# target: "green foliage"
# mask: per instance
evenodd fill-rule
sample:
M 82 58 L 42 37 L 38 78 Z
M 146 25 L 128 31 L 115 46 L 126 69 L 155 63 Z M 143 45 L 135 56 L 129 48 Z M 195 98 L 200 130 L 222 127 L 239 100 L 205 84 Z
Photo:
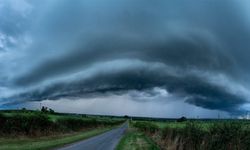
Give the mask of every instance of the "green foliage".
M 24 112 L 28 110 L 25 108 L 20 109 Z
M 145 131 L 143 132 L 153 133 L 159 130 L 159 127 L 155 124 L 150 122 L 146 122 L 138 121 L 134 123 L 133 122 L 133 126 L 139 129 L 140 130 Z
M 159 150 L 158 146 L 146 135 L 143 133 L 137 130 L 129 129 L 126 133 L 122 138 L 116 148 L 116 150 Z
M 10 138 L 0 138 L 0 150 L 40 150 L 57 149 L 57 148 L 62 146 L 68 144 L 82 140 L 92 137 L 112 129 L 111 127 L 106 127 L 102 128 L 97 128 L 82 132 L 75 133 L 75 132 L 71 134 L 61 134 L 52 136 L 40 137 L 28 137 Z
M 53 109 L 43 106 L 42 105 L 41 112 L 46 113 L 54 114 L 55 112 Z
M 51 120 L 51 114 L 44 113 L 38 112 L 30 112 L 26 111 L 28 112 L 17 114 L 19 113 L 16 113 L 4 115 L 0 113 L 0 124 L 1 126 L 0 131 L 0 135 L 5 136 L 14 136 L 18 135 L 33 136 L 39 136 L 48 135 L 56 133 L 63 133 L 67 132 L 76 131 L 86 128 L 93 128 L 101 126 L 110 126 L 117 125 L 125 121 L 123 120 L 117 120 L 105 118 L 101 119 L 89 118 L 87 119 L 80 116 L 79 117 L 75 116 L 70 116 L 64 117 L 66 116 L 52 115 L 53 117 Z
M 249 133 L 249 129 L 247 128 L 244 129 L 244 127 L 242 123 L 238 122 L 225 122 L 221 123 L 216 123 L 210 128 L 208 138 L 210 139 L 208 144 L 207 144 L 209 149 L 220 149 L 224 150 L 231 149 L 243 149 L 250 146 L 249 143 L 250 134 L 246 134 L 244 133 Z
M 183 116 L 183 117 L 180 118 L 175 121 L 179 122 L 183 122 L 187 121 L 187 118 Z
M 0 112 L 0 125 L 3 125 L 6 121 L 6 117 L 2 114 Z
M 3 116 L 4 119 L 0 119 L 2 120 L 1 122 L 2 128 L 1 126 L 0 133 L 2 134 L 6 134 L 8 135 L 13 134 L 32 135 L 36 135 L 45 134 L 45 135 L 49 133 L 53 127 L 53 122 L 49 121 L 48 117 L 44 115 L 40 114 L 36 115 L 32 114 L 34 115 L 16 115 L 9 117 L 5 117 Z
M 53 109 L 49 109 L 49 113 L 52 114 L 56 113 L 55 112 Z
M 126 115 L 125 114 L 124 118 L 127 119 L 130 117 Z
M 167 140 L 176 141 L 176 139 L 178 139 L 178 143 L 177 141 L 176 146 L 181 145 L 180 147 L 185 147 L 185 149 L 190 150 L 226 150 L 245 150 L 250 149 L 250 130 L 249 125 L 244 122 L 236 121 L 225 121 L 223 122 L 216 122 L 208 128 L 204 129 L 201 123 L 195 122 L 187 122 L 184 128 L 172 128 L 167 126 L 167 127 L 162 130 L 162 138 L 163 140 Z
M 61 128 L 64 130 L 70 129 L 71 130 L 76 131 L 84 127 L 85 128 L 95 127 L 99 125 L 102 125 L 97 123 L 96 119 L 85 120 L 78 118 L 72 118 L 68 117 L 70 118 L 64 117 L 66 118 L 60 118 L 57 120 L 57 124 L 61 125 Z

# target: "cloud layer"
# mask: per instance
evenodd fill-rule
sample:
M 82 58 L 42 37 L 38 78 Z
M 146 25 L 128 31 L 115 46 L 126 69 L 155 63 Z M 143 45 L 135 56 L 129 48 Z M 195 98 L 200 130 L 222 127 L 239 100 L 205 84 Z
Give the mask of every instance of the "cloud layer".
M 187 2 L 183 0 L 171 1 L 158 0 L 154 2 L 148 1 L 112 0 L 108 2 L 92 1 L 77 1 L 71 2 L 66 0 L 46 1 L 42 4 L 37 1 L 27 1 L 21 0 L 17 2 L 13 0 L 8 2 L 0 1 L 0 18 L 4 20 L 0 24 L 0 74 L 0 105 L 7 105 L 29 101 L 39 101 L 49 99 L 59 99 L 63 98 L 74 99 L 85 97 L 98 97 L 104 94 L 114 94 L 121 95 L 135 91 L 142 93 L 139 99 L 134 95 L 134 101 L 148 101 L 148 95 L 159 95 L 163 93 L 155 92 L 154 88 L 159 88 L 171 95 L 171 99 L 179 98 L 190 104 L 212 110 L 220 110 L 236 114 L 246 111 L 242 106 L 249 103 L 250 98 L 248 76 L 250 69 L 248 55 L 248 51 L 250 35 L 249 22 L 246 9 L 243 2 L 225 1 L 192 1 Z

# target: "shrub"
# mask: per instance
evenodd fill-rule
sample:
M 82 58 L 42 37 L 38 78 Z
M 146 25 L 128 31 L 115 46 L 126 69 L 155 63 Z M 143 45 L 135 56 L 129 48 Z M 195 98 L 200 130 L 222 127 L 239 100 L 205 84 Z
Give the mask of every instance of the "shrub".
M 15 115 L 10 117 L 6 117 L 5 121 L 2 124 L 2 128 L 0 129 L 2 133 L 10 135 L 11 134 L 16 134 L 31 135 L 42 134 L 46 134 L 51 130 L 49 130 L 52 124 L 51 120 L 50 122 L 47 116 L 43 115 L 39 114 L 41 115 Z
M 71 118 L 60 118 L 62 119 L 58 119 L 57 122 L 58 125 L 61 126 L 62 131 L 63 130 L 71 130 L 75 131 L 80 129 L 84 127 L 86 127 L 87 123 L 82 120 L 83 119 Z
M 83 119 L 80 117 L 61 117 L 55 121 L 50 120 L 47 114 L 39 112 L 34 112 L 36 113 L 14 114 L 10 116 L 5 116 L 1 114 L 0 115 L 0 135 L 9 136 L 21 135 L 21 136 L 25 135 L 26 136 L 35 136 L 48 135 L 53 133 L 57 133 L 76 131 L 85 128 L 94 128 L 100 126 L 115 125 L 119 124 L 123 122 L 123 120 L 112 120 L 106 119 L 102 120 L 90 119 Z
M 180 118 L 175 121 L 179 122 L 183 122 L 187 121 L 187 118 L 183 116 L 183 117 Z

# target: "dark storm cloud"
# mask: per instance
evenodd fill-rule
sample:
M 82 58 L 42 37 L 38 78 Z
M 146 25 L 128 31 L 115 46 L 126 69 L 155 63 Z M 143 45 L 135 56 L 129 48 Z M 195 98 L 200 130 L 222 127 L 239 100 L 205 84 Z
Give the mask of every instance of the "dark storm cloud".
M 132 37 L 121 37 L 118 35 L 109 36 L 111 35 L 105 35 L 105 37 L 91 40 L 94 43 L 88 43 L 87 46 L 84 46 L 72 53 L 66 54 L 66 56 L 49 60 L 41 64 L 29 73 L 22 76 L 16 79 L 16 83 L 19 85 L 27 85 L 32 83 L 41 81 L 52 76 L 56 76 L 59 74 L 64 74 L 73 70 L 80 70 L 90 65 L 104 61 L 114 60 L 119 59 L 134 58 L 145 61 L 154 62 L 159 62 L 167 64 L 185 69 L 189 67 L 195 67 L 206 70 L 218 71 L 230 71 L 234 65 L 230 58 L 221 52 L 219 50 L 216 46 L 213 46 L 214 43 L 209 43 L 208 39 L 200 39 L 204 37 L 193 37 L 193 39 L 184 39 L 176 37 L 171 37 L 171 40 L 158 39 L 144 39 L 148 37 L 140 36 L 144 40 L 139 39 L 135 39 Z
M 42 9 L 36 10 L 36 3 L 33 4 L 37 18 L 33 22 L 28 19 L 23 22 L 32 27 L 31 33 L 33 42 L 28 47 L 23 57 L 16 59 L 15 66 L 19 66 L 19 70 L 10 76 L 8 80 L 9 87 L 17 90 L 19 92 L 3 97 L 1 101 L 7 101 L 11 99 L 10 103 L 34 100 L 54 99 L 78 97 L 83 97 L 87 95 L 96 96 L 102 93 L 126 93 L 132 90 L 149 91 L 155 87 L 160 87 L 177 96 L 181 96 L 188 103 L 208 109 L 216 109 L 234 113 L 238 113 L 242 105 L 249 103 L 248 91 L 249 83 L 244 81 L 249 70 L 247 49 L 250 36 L 248 24 L 245 18 L 245 14 L 242 9 L 242 3 L 234 1 L 186 1 L 182 0 L 170 1 L 119 1 L 111 0 L 107 2 L 93 1 L 64 1 L 47 2 Z M 2 30 L 9 31 L 3 25 Z
M 100 74 L 97 74 L 86 80 L 80 80 L 73 82 L 64 83 L 62 82 L 48 86 L 42 90 L 37 90 L 22 94 L 13 98 L 22 99 L 36 100 L 51 99 L 59 99 L 65 97 L 83 97 L 97 95 L 103 93 L 114 93 L 119 94 L 124 93 L 131 90 L 148 91 L 154 87 L 159 87 L 164 88 L 171 93 L 176 95 L 183 96 L 186 100 L 186 102 L 205 108 L 212 109 L 217 109 L 227 111 L 233 113 L 237 113 L 241 111 L 238 108 L 240 105 L 247 102 L 243 97 L 233 94 L 227 91 L 226 87 L 221 87 L 218 85 L 214 85 L 208 82 L 204 81 L 204 78 L 200 78 L 195 76 L 186 75 L 188 76 L 175 76 L 161 70 L 154 69 L 152 70 L 142 67 L 139 68 L 124 70 L 120 72 L 112 73 L 108 72 Z

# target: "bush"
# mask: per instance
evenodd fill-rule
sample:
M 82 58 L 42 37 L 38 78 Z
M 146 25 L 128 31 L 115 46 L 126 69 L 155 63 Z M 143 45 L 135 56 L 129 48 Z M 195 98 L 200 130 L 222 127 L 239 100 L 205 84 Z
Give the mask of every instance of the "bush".
M 10 116 L 5 116 L 1 114 L 0 115 L 0 135 L 9 136 L 23 135 L 28 136 L 35 136 L 48 135 L 54 133 L 58 133 L 76 131 L 85 128 L 93 128 L 101 126 L 115 125 L 119 124 L 123 122 L 123 120 L 112 120 L 106 119 L 102 120 L 90 119 L 85 120 L 80 117 L 61 117 L 58 119 L 54 121 L 50 120 L 47 114 L 39 112 L 35 112 L 37 113 L 14 114 Z
M 183 116 L 184 117 L 182 117 L 178 119 L 177 118 L 177 122 L 183 122 L 187 121 L 187 118 Z
M 9 135 L 12 134 L 32 135 L 43 134 L 47 134 L 49 133 L 52 126 L 53 122 L 49 121 L 48 117 L 40 114 L 41 115 L 15 115 L 10 117 L 6 117 L 4 121 L 2 124 L 1 133 Z
M 60 118 L 62 119 L 58 119 L 56 123 L 60 126 L 62 130 L 71 130 L 76 131 L 82 128 L 87 126 L 87 123 L 82 120 L 83 119 L 71 118 Z

